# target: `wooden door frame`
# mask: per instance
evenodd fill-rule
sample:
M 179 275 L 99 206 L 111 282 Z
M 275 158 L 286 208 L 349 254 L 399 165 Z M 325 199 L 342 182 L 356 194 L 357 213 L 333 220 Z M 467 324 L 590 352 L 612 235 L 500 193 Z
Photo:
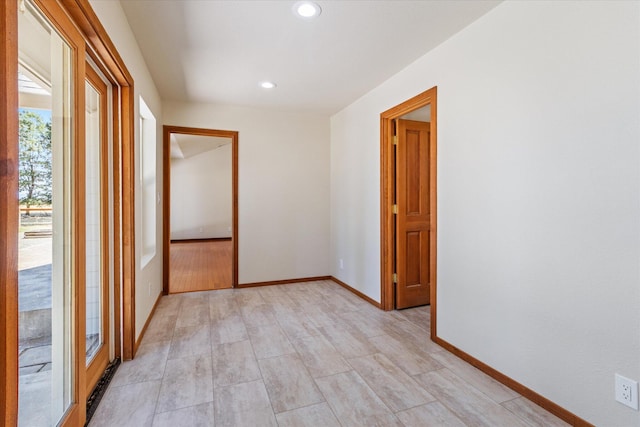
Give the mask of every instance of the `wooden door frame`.
M 219 130 L 168 125 L 163 125 L 163 132 L 163 247 L 163 294 L 169 294 L 170 263 L 170 192 L 171 185 L 170 156 L 170 137 L 171 133 L 190 135 L 231 138 L 232 142 L 232 287 L 235 288 L 238 284 L 238 141 L 238 131 Z
M 134 186 L 135 180 L 134 141 L 134 92 L 133 79 L 111 40 L 87 0 L 35 0 L 35 3 L 71 20 L 82 36 L 82 58 L 77 58 L 78 62 L 85 62 L 85 53 L 106 69 L 114 80 L 113 108 L 118 110 L 119 114 L 114 114 L 114 177 L 114 256 L 116 285 L 122 285 L 122 320 L 117 313 L 120 294 L 115 294 L 116 328 L 122 323 L 121 349 L 116 347 L 116 354 L 122 354 L 123 359 L 131 359 L 134 355 L 135 325 L 135 237 Z M 0 263 L 0 334 L 4 337 L 0 342 L 0 426 L 16 426 L 18 418 L 18 224 L 19 201 L 16 196 L 18 191 L 18 88 L 16 79 L 18 68 L 18 1 L 1 1 L 0 6 L 0 21 L 4 30 L 0 38 L 0 84 L 3 97 L 0 108 L 0 207 Z M 75 406 L 62 423 L 66 425 L 76 421 L 76 412 L 82 425 L 86 415 L 84 410 L 86 398 L 82 382 L 85 357 L 77 357 L 74 363 L 79 375 L 75 379 L 74 394 Z M 84 93 L 84 73 L 76 72 L 73 84 L 78 93 Z M 84 341 L 84 328 L 76 328 L 74 339 Z M 77 303 L 73 315 L 78 316 L 84 313 Z M 74 131 L 81 131 L 82 123 Z M 121 339 L 116 335 L 116 344 Z M 83 298 L 83 292 L 76 297 Z
M 113 108 L 118 110 L 120 114 L 114 114 L 113 150 L 114 162 L 113 168 L 114 202 L 114 261 L 121 259 L 121 264 L 116 266 L 113 276 L 121 282 L 121 293 L 114 296 L 114 306 L 119 303 L 122 311 L 121 315 L 116 317 L 116 327 L 121 321 L 121 336 L 116 338 L 116 343 L 121 340 L 121 345 L 116 352 L 120 351 L 124 360 L 131 360 L 135 354 L 135 273 L 136 269 L 135 256 L 135 136 L 134 81 L 118 51 L 87 0 L 58 0 L 81 31 L 88 45 L 87 53 L 101 68 L 104 74 L 113 79 L 114 101 Z
M 0 6 L 0 18 L 4 32 L 0 40 L 0 72 L 3 98 L 0 102 L 0 207 L 0 237 L 0 296 L 0 333 L 4 338 L 0 340 L 0 421 L 3 426 L 16 426 L 18 421 L 18 236 L 19 201 L 15 194 L 18 194 L 18 148 L 17 137 L 19 132 L 18 125 L 18 91 L 16 79 L 18 71 L 18 52 L 17 1 L 1 1 Z
M 431 224 L 429 264 L 430 265 L 431 333 L 431 339 L 437 337 L 436 330 L 437 252 L 437 108 L 437 86 L 422 93 L 380 114 L 381 186 L 381 308 L 388 311 L 394 309 L 394 289 L 393 276 L 394 272 L 395 234 L 394 230 L 395 216 L 392 208 L 395 201 L 395 174 L 393 136 L 393 120 L 397 119 L 404 115 L 427 105 L 431 106 L 430 166 L 430 212 Z

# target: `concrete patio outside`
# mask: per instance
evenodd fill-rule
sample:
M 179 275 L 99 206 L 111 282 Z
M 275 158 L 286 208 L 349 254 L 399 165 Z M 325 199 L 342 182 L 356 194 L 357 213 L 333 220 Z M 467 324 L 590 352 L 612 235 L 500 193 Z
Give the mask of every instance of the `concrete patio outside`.
M 20 377 L 19 390 L 19 424 L 31 426 L 51 426 L 50 418 L 52 393 L 51 384 L 51 281 L 52 237 L 27 238 L 21 233 L 19 241 L 19 308 L 19 373 Z M 47 224 L 42 224 L 42 228 L 47 228 Z

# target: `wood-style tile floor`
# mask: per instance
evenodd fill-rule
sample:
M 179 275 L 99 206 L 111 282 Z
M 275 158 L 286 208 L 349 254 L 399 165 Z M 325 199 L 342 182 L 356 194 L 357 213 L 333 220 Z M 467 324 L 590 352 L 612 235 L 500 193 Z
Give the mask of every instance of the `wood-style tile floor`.
M 172 242 L 170 246 L 170 268 L 169 293 L 175 293 L 232 288 L 232 240 L 210 241 L 200 241 Z
M 393 312 L 383 312 L 332 282 L 324 281 L 246 289 L 233 289 L 163 296 L 142 341 L 136 360 L 121 364 L 89 426 L 245 426 L 250 427 L 273 426 L 509 426 L 567 426 L 565 423 L 441 348 L 429 340 L 429 308 L 425 307 Z

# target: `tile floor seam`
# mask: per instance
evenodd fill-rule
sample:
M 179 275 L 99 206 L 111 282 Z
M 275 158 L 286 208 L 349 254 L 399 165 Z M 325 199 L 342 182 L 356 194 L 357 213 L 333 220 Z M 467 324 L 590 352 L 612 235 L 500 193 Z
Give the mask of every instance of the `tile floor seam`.
M 275 415 L 279 415 L 295 411 L 302 409 L 311 407 L 325 403 L 329 404 L 328 403 L 324 395 L 322 395 L 323 399 L 321 402 L 317 402 L 308 404 L 293 408 L 288 409 L 278 412 L 273 411 Z
M 135 381 L 129 382 L 125 384 L 115 385 L 112 386 L 110 383 L 109 388 L 114 387 L 112 388 L 117 388 L 124 387 L 136 384 L 140 384 L 158 381 L 162 383 L 163 378 L 158 378 L 160 379 L 151 379 Z
M 347 365 L 350 369 L 348 370 L 352 370 L 353 368 L 343 356 L 339 353 L 335 347 L 325 336 L 321 334 L 320 336 L 322 336 L 325 340 L 342 359 Z M 303 363 L 304 366 L 309 370 L 309 369 L 304 361 L 304 355 L 300 353 L 300 351 L 296 348 L 295 344 L 292 343 L 294 349 L 298 354 Z M 311 377 L 314 381 L 317 379 L 324 378 L 328 376 L 335 375 L 342 372 L 325 375 L 314 377 L 309 371 L 309 373 Z M 342 371 L 345 372 L 347 371 Z
M 191 405 L 186 406 L 170 410 L 158 412 L 154 412 L 154 417 L 155 419 L 155 415 L 164 414 L 192 408 L 205 404 L 212 403 L 214 402 L 215 398 L 212 398 L 212 400 L 198 403 Z
M 203 356 L 208 357 L 210 362 L 211 376 L 211 391 L 212 399 L 214 399 L 213 392 L 214 389 L 213 384 L 213 357 L 212 353 L 207 356 L 204 354 L 198 354 L 196 355 L 190 355 L 179 358 L 173 359 L 167 359 L 167 365 L 169 361 L 176 361 L 182 359 L 191 359 L 200 360 Z M 184 409 L 184 407 L 179 407 L 166 411 L 157 411 L 157 401 L 156 404 L 156 409 L 154 413 L 163 413 L 178 410 Z M 165 376 L 163 376 L 160 392 L 162 391 L 162 386 L 164 383 Z M 166 370 L 166 364 L 165 366 L 165 372 Z M 207 403 L 205 402 L 199 402 L 202 403 Z M 188 406 L 193 406 L 192 404 Z M 158 399 L 159 402 L 159 396 Z
M 282 356 L 294 354 L 294 353 L 286 353 L 284 354 L 274 355 L 261 358 L 256 358 L 256 361 L 261 361 L 270 360 L 282 357 Z M 294 348 L 295 354 L 298 355 L 297 350 Z
M 356 369 L 353 369 L 354 374 L 355 374 L 361 379 L 364 384 L 380 401 L 391 414 L 395 414 L 391 407 L 382 399 L 368 383 L 365 378 L 361 375 L 359 373 Z
M 412 406 L 402 409 L 392 412 L 395 414 L 396 414 L 413 409 L 426 405 L 436 402 L 441 403 L 437 398 L 433 397 L 433 400 L 428 401 L 423 403 Z M 424 390 L 428 392 L 428 390 L 424 389 L 424 386 L 423 388 Z
M 292 342 L 295 352 L 295 354 L 302 365 L 308 376 L 311 380 L 316 389 L 322 396 L 324 403 L 328 403 L 326 398 L 318 386 L 314 378 L 309 371 L 308 367 L 306 365 L 303 360 L 302 355 L 300 355 L 295 347 Z M 296 408 L 290 409 L 292 410 L 299 409 L 305 407 L 316 405 L 323 402 L 318 402 L 311 404 Z M 288 412 L 286 411 L 282 411 L 278 413 Z M 285 356 L 283 355 L 278 357 Z
M 529 422 L 530 421 L 526 419 L 517 414 L 507 407 L 503 406 L 505 405 L 500 404 L 503 408 L 511 413 L 516 417 L 521 420 L 525 423 L 531 427 L 538 427 L 538 426 Z
M 214 382 L 214 396 L 217 390 L 227 387 L 231 387 L 235 386 L 239 384 L 244 384 L 253 382 L 257 381 L 261 381 L 266 391 L 266 385 L 264 381 L 264 376 L 261 369 L 253 343 L 249 334 L 248 329 L 246 323 L 241 315 L 240 317 L 247 332 L 247 340 L 251 348 L 252 354 L 260 375 L 260 379 L 256 380 L 244 381 L 229 385 L 225 386 L 216 387 Z M 269 399 L 269 403 L 274 417 L 275 419 L 275 412 L 270 398 L 267 390 L 267 396 Z M 214 397 L 214 414 L 215 412 L 215 395 Z M 246 340 L 241 340 L 241 342 Z M 213 360 L 213 353 L 212 358 Z M 277 418 L 276 423 L 277 425 Z M 212 349 L 213 352 L 213 346 Z M 212 374 L 213 377 L 213 371 Z
M 160 387 L 158 387 L 158 391 L 156 396 L 155 401 L 154 409 L 152 415 L 151 425 L 153 425 L 155 418 L 158 413 L 164 413 L 162 412 L 157 412 L 157 407 L 160 396 L 160 393 L 162 389 L 162 380 L 158 382 L 160 382 Z M 163 412 L 167 412 L 169 411 L 165 411 Z
M 168 352 L 167 354 L 167 358 L 165 359 L 162 376 L 160 380 L 160 386 L 158 389 L 158 394 L 156 397 L 155 405 L 154 406 L 152 424 L 155 419 L 155 416 L 158 412 L 158 405 L 161 389 L 162 391 L 162 385 L 163 385 L 167 367 L 167 364 L 169 360 L 168 356 Z M 169 349 L 168 351 L 169 353 L 171 347 L 169 345 Z M 175 327 L 174 330 L 175 332 Z
M 397 419 L 396 415 L 393 411 L 380 397 L 367 383 L 358 372 L 354 369 L 346 372 L 343 372 L 334 374 L 335 376 L 342 375 L 346 373 L 350 373 L 350 372 L 359 377 L 363 384 L 379 401 L 387 410 L 389 414 L 390 414 Z M 329 399 L 328 400 L 325 395 L 325 399 L 327 399 L 327 402 L 332 409 L 333 410 L 332 406 Z M 323 395 L 324 395 L 320 387 L 318 387 Z M 398 418 L 398 420 L 402 425 L 402 423 Z M 337 418 L 337 413 L 336 416 Z
M 320 391 L 320 392 L 323 396 L 327 405 L 334 416 L 335 418 L 342 427 L 345 427 L 344 423 L 341 421 L 332 405 L 331 404 L 327 399 L 327 398 L 324 394 L 324 393 L 316 382 L 316 385 Z M 316 381 L 316 378 L 313 378 L 314 382 Z M 332 375 L 337 375 L 341 373 L 336 373 L 338 374 L 334 374 Z M 325 378 L 327 377 L 322 377 Z
M 519 395 L 517 396 L 516 396 L 510 399 L 506 400 L 502 402 L 500 402 L 501 405 L 505 403 L 511 402 L 518 399 L 523 398 L 521 397 L 523 396 Z
M 260 378 L 253 378 L 253 379 L 237 381 L 231 384 L 227 384 L 221 385 L 216 386 L 215 372 L 213 372 L 213 368 L 211 374 L 213 378 L 213 387 L 214 389 L 227 387 L 239 384 L 243 384 L 261 380 L 264 381 L 264 377 L 262 376 L 262 372 L 260 372 L 260 365 L 254 354 L 253 358 L 260 374 Z M 220 346 L 225 345 L 241 343 L 241 342 L 248 341 L 251 347 L 251 340 L 247 339 L 245 340 L 228 343 L 223 344 L 219 344 Z M 211 355 L 211 363 L 213 363 L 215 357 L 212 350 Z M 253 347 L 252 350 L 253 353 Z
M 257 379 L 248 380 L 244 380 L 231 384 L 227 384 L 218 386 L 214 386 L 214 390 L 218 390 L 236 386 L 238 385 L 251 383 L 259 381 L 264 382 L 263 378 L 259 378 Z
M 449 367 L 445 366 L 442 370 L 446 369 L 447 370 L 453 375 L 463 382 L 476 391 L 480 393 L 489 400 L 494 403 L 498 405 L 502 406 L 502 402 L 503 403 L 507 401 L 500 402 L 499 402 L 495 400 L 485 392 L 479 388 L 456 373 L 454 370 Z M 516 397 L 514 398 L 518 398 L 522 396 L 518 393 Z M 514 400 L 510 399 L 506 401 Z
M 395 411 L 391 408 L 389 408 L 394 414 L 430 403 L 438 399 L 434 396 L 412 376 L 408 374 L 396 365 L 400 369 L 413 381 L 413 385 L 423 390 L 429 394 L 433 399 L 433 400 Z M 361 375 L 360 376 L 362 379 L 380 399 L 386 404 L 381 396 L 377 393 L 367 379 Z M 382 352 L 378 352 L 371 355 L 362 356 L 358 357 L 350 358 L 355 359 L 367 357 L 379 354 L 387 358 Z M 354 371 L 358 372 L 354 367 Z M 392 361 L 389 362 L 393 363 Z
M 276 414 L 277 416 L 277 413 L 274 407 L 274 403 L 273 402 L 266 383 L 264 379 L 264 374 L 262 373 L 262 369 L 259 362 L 258 363 L 258 368 L 261 374 L 263 384 L 267 393 L 267 395 L 271 409 L 272 412 L 276 420 L 276 424 L 278 424 Z M 293 408 L 296 409 L 298 408 Z
M 492 378 L 474 366 L 469 364 L 462 359 L 449 353 L 448 356 L 454 356 L 458 360 L 463 363 L 465 367 L 471 367 L 473 372 L 478 375 L 491 384 L 497 384 L 498 388 L 505 389 L 509 393 L 515 393 L 515 396 L 502 400 L 496 400 L 478 387 L 474 385 L 473 381 L 471 381 L 456 373 L 460 371 L 454 366 L 446 365 L 442 362 L 438 362 L 442 365 L 462 381 L 471 385 L 477 390 L 485 395 L 494 402 L 500 405 L 503 403 L 522 397 L 522 395 L 516 391 Z
M 344 424 L 340 422 L 339 418 L 338 417 L 335 413 L 333 409 L 326 399 L 326 398 L 322 392 L 321 393 L 325 399 L 323 402 L 315 403 L 307 405 L 297 408 L 286 411 L 281 412 L 277 414 L 276 415 L 276 420 L 278 423 L 277 419 L 277 415 L 280 415 L 306 408 L 309 408 L 314 406 L 323 404 L 324 403 L 328 407 L 335 419 L 340 425 L 340 426 L 344 426 Z
M 511 413 L 513 413 L 499 403 L 496 402 L 492 399 L 485 393 L 480 390 L 472 384 L 467 381 L 463 378 L 458 375 L 451 369 L 447 367 L 443 367 L 443 368 L 432 372 L 437 372 L 446 371 L 450 373 L 457 378 L 462 382 L 468 387 L 472 389 L 476 392 L 481 394 L 485 399 L 494 404 Z M 438 399 L 443 406 L 444 406 L 452 413 L 458 418 L 462 419 L 458 414 L 455 407 L 451 405 L 449 405 L 444 401 Z M 489 427 L 495 427 L 491 424 L 489 424 L 481 419 L 482 425 Z M 514 416 L 519 420 L 528 424 L 528 422 L 516 414 Z M 517 397 L 521 397 L 519 394 Z
M 465 422 L 447 407 L 444 403 L 437 399 L 432 402 L 427 403 L 423 405 L 418 406 L 418 407 L 410 408 L 404 411 L 400 411 L 400 412 L 404 412 L 409 411 L 415 409 L 421 406 L 432 405 L 430 404 L 438 403 L 449 411 L 448 415 L 454 417 L 457 421 L 458 419 L 459 423 L 467 427 L 478 427 L 476 426 L 471 426 Z M 489 427 L 497 427 L 495 426 L 486 426 Z
M 142 384 L 149 383 L 160 382 L 163 380 L 159 379 L 157 380 L 153 380 L 139 381 L 125 384 L 119 385 L 111 385 L 109 386 L 109 390 L 113 389 L 117 389 L 125 387 L 136 384 Z
M 455 410 L 456 408 L 451 407 L 451 405 L 447 405 L 447 403 L 439 399 L 437 399 L 438 404 L 439 403 L 444 407 L 454 416 L 459 419 L 465 426 L 469 426 L 469 424 L 464 421 L 458 414 Z M 493 426 L 487 426 L 485 427 L 495 427 Z M 483 426 L 485 426 L 485 424 L 483 422 Z

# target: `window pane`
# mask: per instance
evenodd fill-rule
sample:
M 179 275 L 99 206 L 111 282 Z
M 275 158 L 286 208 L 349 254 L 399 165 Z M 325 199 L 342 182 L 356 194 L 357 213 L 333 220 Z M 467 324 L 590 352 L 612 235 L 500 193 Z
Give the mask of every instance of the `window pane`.
M 140 96 L 140 158 L 141 180 L 141 198 L 142 202 L 141 211 L 141 215 L 142 221 L 140 225 L 142 237 L 142 247 L 141 266 L 143 267 L 155 256 L 156 248 L 156 120 L 151 111 Z
M 101 137 L 101 122 L 100 95 L 91 84 L 87 81 L 85 92 L 86 137 L 85 141 L 86 159 L 86 194 L 85 198 L 86 208 L 86 361 L 88 365 L 104 342 L 102 320 L 103 300 L 102 262 L 101 209 L 101 158 L 100 153 L 102 144 Z

